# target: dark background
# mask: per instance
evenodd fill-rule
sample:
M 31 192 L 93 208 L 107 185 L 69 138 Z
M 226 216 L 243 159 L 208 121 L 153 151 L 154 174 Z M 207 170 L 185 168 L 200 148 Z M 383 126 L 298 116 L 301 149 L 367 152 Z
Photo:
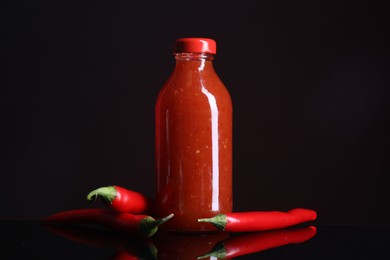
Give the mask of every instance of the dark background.
M 214 66 L 231 93 L 234 106 L 234 194 L 235 210 L 285 210 L 295 207 L 315 208 L 319 213 L 318 224 L 390 224 L 388 95 L 389 77 L 389 9 L 375 1 L 224 1 L 155 1 L 10 1 L 2 2 L 3 32 L 3 75 L 1 81 L 1 144 L 2 156 L 0 182 L 0 219 L 37 219 L 62 210 L 89 207 L 84 197 L 91 189 L 112 184 L 122 185 L 154 197 L 154 106 L 158 92 L 174 67 L 173 42 L 177 37 L 211 37 L 219 44 Z

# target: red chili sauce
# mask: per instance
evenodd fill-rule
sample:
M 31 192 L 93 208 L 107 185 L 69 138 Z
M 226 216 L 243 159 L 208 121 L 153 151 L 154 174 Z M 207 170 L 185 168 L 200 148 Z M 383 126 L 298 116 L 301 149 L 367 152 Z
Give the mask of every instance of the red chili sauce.
M 156 148 L 157 188 L 156 209 L 158 216 L 162 217 L 172 213 L 176 215 L 164 224 L 162 228 L 185 232 L 198 232 L 216 230 L 209 223 L 197 223 L 198 218 L 212 217 L 217 214 L 231 212 L 232 208 L 232 105 L 229 93 L 215 72 L 212 63 L 213 55 L 204 53 L 178 53 L 176 57 L 176 66 L 172 74 L 160 92 L 156 106 Z

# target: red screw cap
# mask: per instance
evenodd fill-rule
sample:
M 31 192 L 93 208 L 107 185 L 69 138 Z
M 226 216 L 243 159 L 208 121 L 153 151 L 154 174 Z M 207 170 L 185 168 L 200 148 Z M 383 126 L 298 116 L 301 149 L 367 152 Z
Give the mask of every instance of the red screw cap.
M 189 53 L 205 53 L 216 54 L 216 43 L 214 40 L 207 38 L 180 38 L 175 41 L 174 53 L 180 53 L 184 52 Z

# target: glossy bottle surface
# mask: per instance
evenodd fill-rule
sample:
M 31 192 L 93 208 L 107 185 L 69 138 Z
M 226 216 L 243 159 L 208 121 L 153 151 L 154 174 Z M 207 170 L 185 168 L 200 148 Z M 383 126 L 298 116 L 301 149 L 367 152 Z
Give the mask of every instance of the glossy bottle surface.
M 172 74 L 160 92 L 156 105 L 156 151 L 157 185 L 156 210 L 159 216 L 164 216 L 173 212 L 176 216 L 162 226 L 164 228 L 184 232 L 198 232 L 216 230 L 210 224 L 197 222 L 197 218 L 210 217 L 220 213 L 232 212 L 232 106 L 229 93 L 215 72 L 212 63 L 213 55 L 204 53 L 177 53 L 176 58 L 176 66 Z

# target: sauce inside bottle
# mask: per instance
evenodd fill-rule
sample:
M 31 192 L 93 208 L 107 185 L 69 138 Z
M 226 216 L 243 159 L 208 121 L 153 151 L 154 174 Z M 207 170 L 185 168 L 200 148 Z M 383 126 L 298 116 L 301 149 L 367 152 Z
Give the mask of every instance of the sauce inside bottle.
M 215 230 L 213 226 L 207 223 L 197 223 L 198 218 L 212 217 L 217 214 L 231 212 L 232 208 L 232 105 L 230 95 L 215 71 L 213 65 L 213 59 L 217 48 L 214 40 L 202 38 L 184 38 L 176 40 L 175 49 L 176 67 L 159 94 L 156 105 L 156 156 L 157 178 L 156 209 L 157 216 L 165 216 L 171 213 L 175 214 L 174 218 L 164 224 L 162 228 L 183 232 L 205 232 Z

